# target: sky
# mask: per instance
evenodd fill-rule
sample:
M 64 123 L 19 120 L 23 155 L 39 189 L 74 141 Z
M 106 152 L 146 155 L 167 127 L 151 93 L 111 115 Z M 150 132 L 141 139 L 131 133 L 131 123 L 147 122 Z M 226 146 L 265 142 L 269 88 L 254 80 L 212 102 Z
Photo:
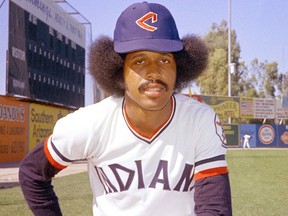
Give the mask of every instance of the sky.
M 244 61 L 248 65 L 254 58 L 258 58 L 262 62 L 266 60 L 270 62 L 276 61 L 279 65 L 279 73 L 288 72 L 288 0 L 231 0 L 231 27 L 236 31 L 237 37 L 237 41 L 240 45 L 241 51 L 240 55 L 241 57 L 240 61 Z M 195 34 L 203 37 L 209 30 L 213 23 L 220 24 L 222 20 L 228 20 L 229 10 L 228 11 L 229 0 L 152 0 L 147 2 L 161 3 L 168 8 L 174 17 L 177 24 L 180 38 L 187 34 Z M 140 1 L 130 0 L 66 0 L 70 4 L 82 14 L 92 25 L 86 25 L 87 33 L 87 48 L 99 35 L 107 35 L 112 37 L 116 21 L 121 12 L 131 4 Z M 6 1 L 0 11 L 0 19 L 3 8 L 8 5 L 8 0 Z M 75 16 L 76 20 L 85 21 L 78 16 Z M 0 76 L 0 86 L 3 83 L 2 76 Z M 1 22 L 0 29 L 5 23 Z M 0 59 L 2 64 L 4 59 Z M 64 6 L 66 10 L 70 9 Z
M 279 63 L 279 72 L 288 71 L 288 0 L 231 0 L 231 28 L 235 30 L 237 35 L 237 39 L 241 48 L 241 60 L 248 63 L 256 57 L 261 61 L 268 60 L 269 62 L 276 61 Z M 165 5 L 171 12 L 176 22 L 180 36 L 181 37 L 187 34 L 196 34 L 202 36 L 208 32 L 213 22 L 214 23 L 220 24 L 223 19 L 228 20 L 228 6 L 229 0 L 156 0 L 148 2 L 156 2 Z M 103 1 L 97 0 L 67 0 L 72 5 L 92 23 L 92 34 L 93 40 L 102 34 L 113 36 L 115 23 L 119 15 L 126 7 L 135 2 L 130 0 L 107 0 Z
M 237 35 L 237 40 L 240 45 L 241 51 L 241 57 L 240 61 L 245 61 L 247 66 L 254 58 L 258 58 L 261 62 L 266 60 L 270 62 L 276 61 L 279 65 L 279 73 L 288 72 L 288 0 L 231 0 L 231 28 L 235 30 Z M 209 30 L 213 23 L 220 24 L 222 20 L 228 21 L 229 17 L 229 0 L 156 0 L 147 2 L 156 2 L 165 5 L 171 12 L 177 24 L 180 38 L 187 34 L 195 34 L 203 37 Z M 104 1 L 96 0 L 69 0 L 67 1 L 91 22 L 92 30 L 92 41 L 102 34 L 113 36 L 114 27 L 117 19 L 121 12 L 127 7 L 138 1 L 126 0 L 108 0 Z M 194 87 L 193 92 L 200 91 Z

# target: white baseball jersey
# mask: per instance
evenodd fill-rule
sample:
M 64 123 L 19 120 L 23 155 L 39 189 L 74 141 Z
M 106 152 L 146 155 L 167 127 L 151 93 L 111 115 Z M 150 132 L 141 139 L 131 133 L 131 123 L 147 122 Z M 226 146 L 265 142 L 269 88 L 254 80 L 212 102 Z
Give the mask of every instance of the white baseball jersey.
M 219 119 L 213 110 L 208 106 L 186 96 L 176 94 L 171 97 L 173 108 L 169 119 L 149 137 L 143 135 L 130 124 L 125 112 L 123 98 L 110 97 L 96 104 L 85 107 L 59 120 L 55 126 L 53 134 L 45 143 L 45 153 L 51 163 L 58 168 L 63 168 L 69 165 L 72 161 L 80 159 L 87 159 L 90 182 L 93 193 L 93 214 L 99 216 L 125 216 L 130 215 L 137 216 L 182 215 L 194 215 L 194 183 L 199 179 L 210 176 L 227 173 L 225 138 Z

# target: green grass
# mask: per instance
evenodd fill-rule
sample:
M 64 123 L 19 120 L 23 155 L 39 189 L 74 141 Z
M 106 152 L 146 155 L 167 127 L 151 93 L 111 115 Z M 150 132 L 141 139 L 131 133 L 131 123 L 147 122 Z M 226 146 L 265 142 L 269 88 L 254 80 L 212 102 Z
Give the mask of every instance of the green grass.
M 288 150 L 256 150 L 228 150 L 227 157 L 229 168 L 232 193 L 233 211 L 233 216 L 278 216 L 287 215 L 288 209 L 287 199 L 288 197 Z M 54 179 L 54 186 L 59 198 L 62 209 L 64 215 L 75 216 L 83 215 L 87 216 L 92 215 L 92 196 L 86 172 L 79 174 Z M 18 186 L 13 188 L 0 190 L 0 216 L 7 216 L 15 215 L 28 216 L 32 215 L 29 210 Z
M 232 192 L 233 211 L 235 216 L 282 216 L 287 215 L 288 211 L 287 199 L 288 197 L 288 150 L 230 150 L 227 154 L 227 160 L 229 167 Z
M 60 205 L 64 216 L 87 216 L 92 215 L 92 191 L 91 191 L 88 178 L 87 173 L 79 173 L 81 174 L 76 174 L 59 178 L 53 179 L 53 184 L 57 195 L 59 199 Z M 0 190 L 0 216 L 29 216 L 33 215 L 30 211 L 23 197 L 21 190 L 19 186 L 13 188 L 5 189 Z

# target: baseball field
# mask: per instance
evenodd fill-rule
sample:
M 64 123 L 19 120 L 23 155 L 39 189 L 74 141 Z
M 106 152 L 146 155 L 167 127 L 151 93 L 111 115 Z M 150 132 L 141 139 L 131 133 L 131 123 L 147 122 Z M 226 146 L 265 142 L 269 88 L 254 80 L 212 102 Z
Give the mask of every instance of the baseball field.
M 287 215 L 288 209 L 287 201 L 288 195 L 288 150 L 273 149 L 233 150 L 228 149 L 227 158 L 229 168 L 232 193 L 233 211 L 233 216 L 278 216 Z M 56 192 L 58 195 L 63 212 L 63 215 L 76 216 L 82 215 L 87 216 L 92 215 L 91 204 L 92 196 L 89 185 L 88 178 L 86 173 L 81 173 L 55 179 L 54 184 Z M 32 215 L 29 210 L 18 186 L 12 188 L 0 190 L 0 216 L 9 216 L 13 215 L 18 216 L 28 216 Z

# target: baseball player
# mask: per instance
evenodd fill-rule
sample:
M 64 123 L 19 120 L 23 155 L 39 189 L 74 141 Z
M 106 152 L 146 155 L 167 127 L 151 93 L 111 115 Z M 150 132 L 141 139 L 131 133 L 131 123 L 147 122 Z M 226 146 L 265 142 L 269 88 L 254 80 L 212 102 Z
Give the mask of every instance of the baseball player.
M 19 177 L 22 190 L 30 208 L 35 215 L 61 215 L 61 209 L 51 183 L 52 177 L 74 161 L 87 159 L 90 182 L 93 193 L 93 216 L 144 216 L 175 215 L 179 216 L 208 215 L 232 215 L 230 187 L 226 159 L 226 141 L 219 118 L 211 108 L 188 97 L 175 93 L 177 89 L 187 86 L 190 81 L 198 77 L 205 68 L 207 61 L 207 49 L 198 37 L 190 35 L 180 39 L 174 19 L 168 9 L 159 4 L 143 2 L 131 5 L 121 14 L 116 23 L 113 40 L 106 36 L 100 37 L 92 44 L 89 55 L 89 68 L 97 83 L 111 96 L 98 103 L 80 109 L 59 120 L 56 124 L 52 135 L 34 148 L 21 163 Z
M 245 134 L 243 137 L 244 141 L 243 139 L 243 148 L 245 149 L 246 148 L 250 148 L 250 143 L 249 142 L 252 137 L 250 134 Z

